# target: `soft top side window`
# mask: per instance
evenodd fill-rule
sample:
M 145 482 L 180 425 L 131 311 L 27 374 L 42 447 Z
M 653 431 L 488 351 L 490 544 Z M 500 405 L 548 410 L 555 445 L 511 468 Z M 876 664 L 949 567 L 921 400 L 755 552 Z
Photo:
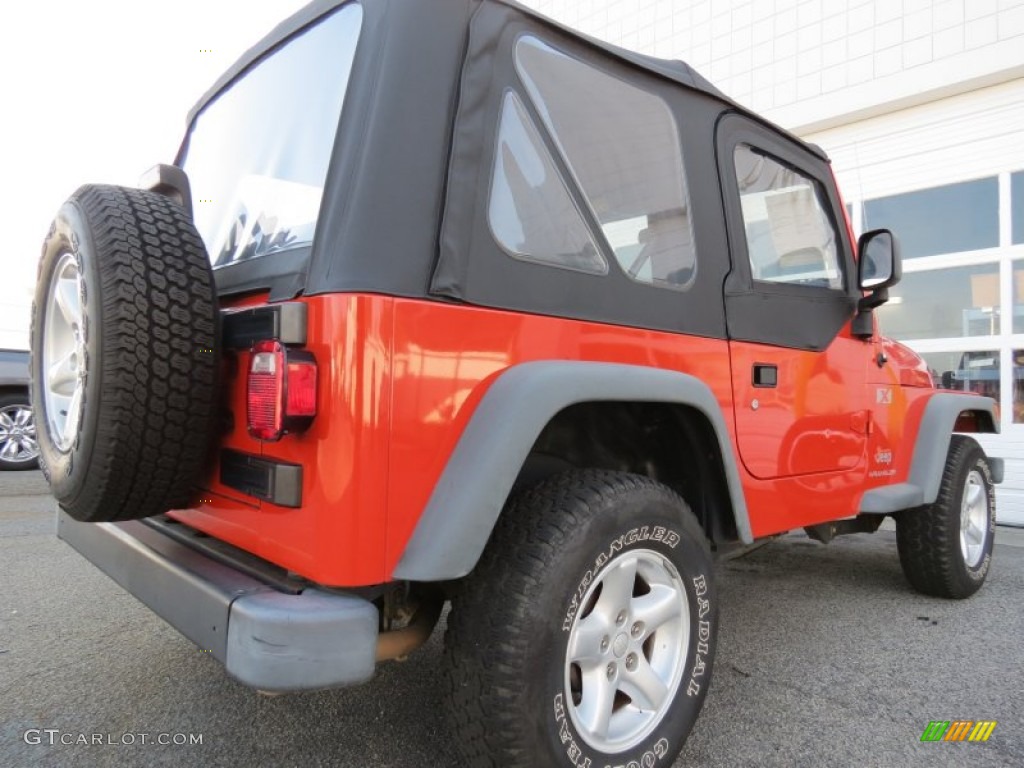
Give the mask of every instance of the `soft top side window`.
M 528 116 L 520 99 L 510 90 L 504 98 L 498 133 L 496 154 L 488 207 L 488 218 L 492 233 L 499 244 L 513 257 L 586 272 L 606 274 L 608 267 L 543 142 Z
M 613 255 L 624 273 L 637 281 L 679 288 L 691 285 L 697 267 L 678 129 L 671 113 L 661 97 L 623 81 L 559 51 L 528 34 L 516 41 L 515 64 L 539 123 L 530 133 L 543 131 L 572 179 L 567 180 L 587 209 L 587 216 L 578 222 L 572 214 L 559 227 L 573 232 L 588 219 L 600 229 L 590 237 L 598 260 L 602 249 Z M 502 188 L 508 186 L 508 160 L 501 155 L 508 150 L 506 123 L 511 108 L 506 96 L 493 179 L 489 215 L 492 231 L 507 250 L 522 258 L 550 260 L 541 253 L 560 253 L 565 250 L 539 229 L 522 237 L 531 243 L 532 254 L 510 246 L 500 233 L 506 220 L 530 218 L 539 228 L 542 217 L 513 214 Z M 515 199 L 517 212 L 531 204 L 521 195 Z M 530 116 L 523 108 L 518 119 L 531 126 Z M 562 266 L 582 268 L 561 258 Z M 571 210 L 562 203 L 553 213 Z M 535 152 L 547 156 L 541 146 Z
M 837 249 L 837 233 L 822 201 L 823 193 L 820 183 L 765 153 L 746 144 L 738 144 L 734 152 L 734 167 L 739 188 L 745 232 L 752 277 L 756 281 L 823 287 L 838 290 L 844 290 L 844 277 Z

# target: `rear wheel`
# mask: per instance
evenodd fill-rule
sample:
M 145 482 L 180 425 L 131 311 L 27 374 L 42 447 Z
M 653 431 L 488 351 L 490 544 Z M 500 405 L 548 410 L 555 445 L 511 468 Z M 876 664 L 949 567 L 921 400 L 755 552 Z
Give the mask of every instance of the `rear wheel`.
M 897 540 L 901 564 L 908 581 L 920 592 L 934 596 L 950 598 L 966 598 L 978 590 L 984 582 L 990 567 L 994 540 L 996 507 L 991 471 L 982 449 L 973 438 L 953 434 L 937 500 L 932 504 L 896 514 Z
M 184 210 L 173 201 L 149 191 L 88 184 L 77 191 L 61 208 L 44 243 L 33 310 L 31 384 L 41 466 L 61 507 L 76 519 L 89 522 L 147 517 L 187 504 L 203 470 L 213 425 L 218 347 L 215 290 L 203 243 Z
M 671 764 L 693 726 L 707 692 L 715 648 L 717 613 L 709 550 L 702 530 L 683 500 L 668 488 L 645 477 L 604 471 L 582 471 L 555 476 L 523 494 L 505 510 L 482 559 L 454 599 L 447 637 L 447 672 L 454 729 L 467 764 L 475 766 L 636 765 Z

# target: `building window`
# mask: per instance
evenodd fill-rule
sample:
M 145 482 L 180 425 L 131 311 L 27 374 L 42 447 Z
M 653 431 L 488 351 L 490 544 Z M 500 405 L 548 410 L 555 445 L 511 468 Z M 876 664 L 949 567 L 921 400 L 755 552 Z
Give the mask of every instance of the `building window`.
M 497 242 L 514 257 L 585 272 L 606 274 L 607 266 L 544 145 L 518 97 L 510 91 L 505 97 L 499 128 L 488 214 L 491 230 Z
M 1019 171 L 1011 174 L 1011 198 L 1012 220 L 1012 243 L 1017 244 L 1024 243 L 1024 171 Z
M 883 228 L 892 229 L 898 237 L 903 258 L 910 259 L 926 256 L 998 247 L 999 243 L 999 194 L 997 177 L 991 177 L 864 201 L 864 230 Z
M 925 353 L 921 355 L 928 367 L 936 384 L 946 389 L 975 393 L 994 398 L 998 404 L 1000 393 L 1000 354 L 998 350 L 986 350 L 984 351 L 966 351 Z
M 1013 262 L 1013 313 L 1012 332 L 1016 334 L 1019 333 L 1024 333 L 1024 260 L 1017 260 Z
M 1013 390 L 1014 394 L 1013 407 L 1013 423 L 1017 424 L 1024 423 L 1024 350 L 1017 349 L 1012 351 L 1013 365 Z
M 671 112 L 661 97 L 618 79 L 553 48 L 534 37 L 523 36 L 515 46 L 516 67 L 539 116 L 579 186 L 620 266 L 635 281 L 681 287 L 691 284 L 697 268 L 678 128 Z
M 890 300 L 878 310 L 879 324 L 884 334 L 899 339 L 921 339 L 996 335 L 1000 333 L 999 320 L 999 264 L 984 264 L 973 266 L 905 273 L 900 283 L 890 289 Z

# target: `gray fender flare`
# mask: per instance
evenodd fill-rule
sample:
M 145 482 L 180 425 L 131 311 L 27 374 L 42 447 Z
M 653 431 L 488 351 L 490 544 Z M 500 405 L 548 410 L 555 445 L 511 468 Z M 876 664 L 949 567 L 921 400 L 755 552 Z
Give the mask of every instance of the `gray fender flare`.
M 908 481 L 870 490 L 863 495 L 860 506 L 861 514 L 888 514 L 934 502 L 937 497 L 955 424 L 960 414 L 966 411 L 982 412 L 990 415 L 993 432 L 998 432 L 999 421 L 995 413 L 995 401 L 987 397 L 947 392 L 936 392 L 927 402 L 916 438 Z M 1001 482 L 1003 473 L 1002 459 L 988 458 L 994 481 Z
M 640 366 L 574 361 L 540 361 L 516 365 L 504 371 L 485 393 L 458 442 L 392 575 L 396 579 L 435 581 L 457 578 L 470 573 L 480 556 L 524 462 L 541 431 L 558 412 L 573 404 L 597 401 L 644 401 L 687 405 L 701 412 L 709 421 L 717 436 L 737 530 L 743 542 L 753 541 L 735 455 L 721 408 L 708 386 L 696 377 L 678 372 Z

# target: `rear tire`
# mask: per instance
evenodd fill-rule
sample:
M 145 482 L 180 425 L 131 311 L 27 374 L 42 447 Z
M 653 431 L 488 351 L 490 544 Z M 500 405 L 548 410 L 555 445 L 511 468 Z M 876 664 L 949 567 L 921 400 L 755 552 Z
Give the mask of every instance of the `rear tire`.
M 446 639 L 446 672 L 453 729 L 467 766 L 671 765 L 695 723 L 710 682 L 717 628 L 717 602 L 708 545 L 702 529 L 683 500 L 670 489 L 647 478 L 622 472 L 572 471 L 550 478 L 516 498 L 505 510 L 480 561 L 454 598 Z
M 991 471 L 983 451 L 973 438 L 953 434 L 938 496 L 933 504 L 895 514 L 899 555 L 904 574 L 915 589 L 925 594 L 940 597 L 962 599 L 974 594 L 983 584 L 990 567 L 994 540 L 996 511 L 994 489 Z
M 41 467 L 61 508 L 77 520 L 88 522 L 143 518 L 187 505 L 204 469 L 215 409 L 218 322 L 213 277 L 202 241 L 182 208 L 167 198 L 148 191 L 88 184 L 76 191 L 59 212 L 44 243 L 33 310 L 32 328 L 31 399 L 36 418 Z

